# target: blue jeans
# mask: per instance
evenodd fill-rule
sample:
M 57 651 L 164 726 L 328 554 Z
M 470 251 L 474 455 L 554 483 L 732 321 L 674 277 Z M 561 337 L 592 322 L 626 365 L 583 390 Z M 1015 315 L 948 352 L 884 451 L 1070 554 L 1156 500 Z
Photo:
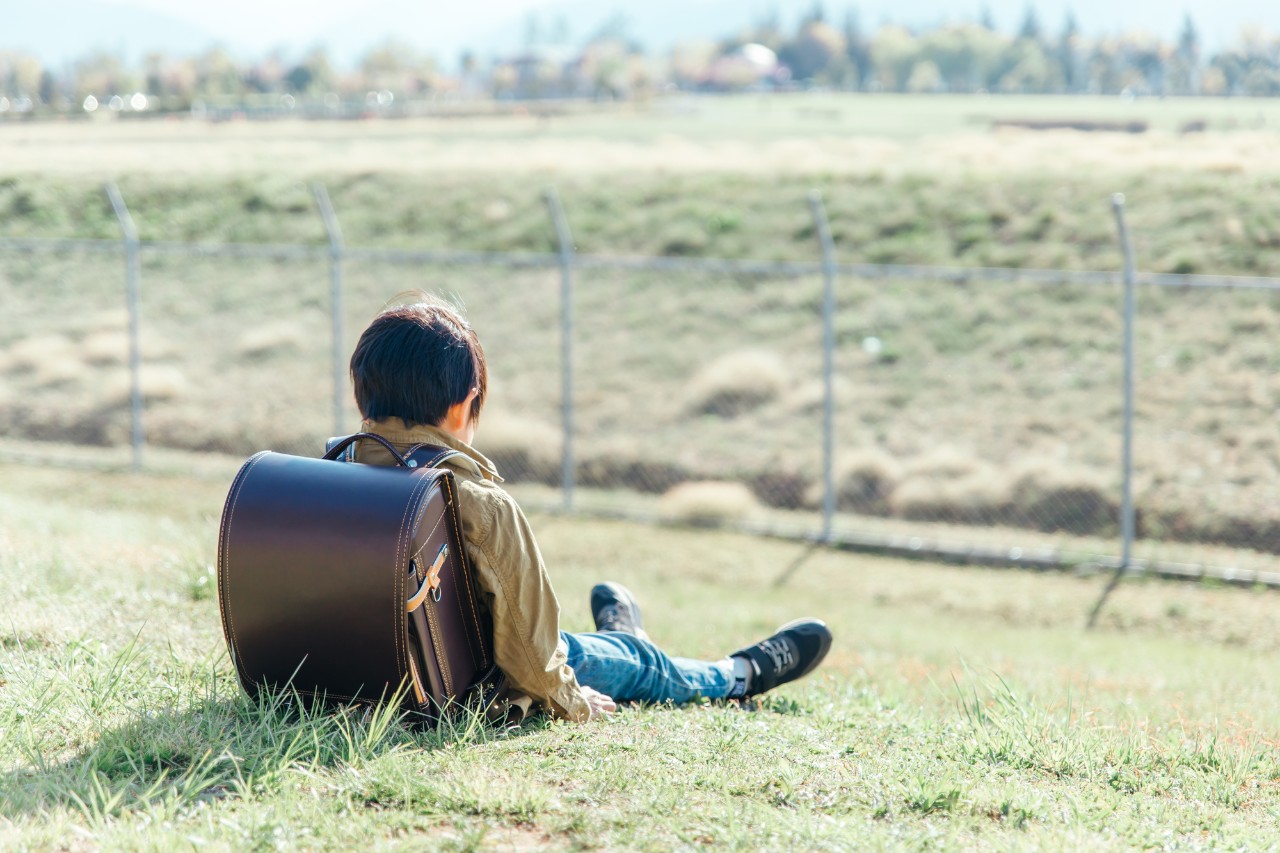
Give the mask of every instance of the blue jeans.
M 627 633 L 609 631 L 590 633 L 561 633 L 561 639 L 568 647 L 568 665 L 575 671 L 579 684 L 590 687 L 618 701 L 665 702 L 682 703 L 699 698 L 718 699 L 727 696 L 734 682 L 732 664 L 726 659 L 714 662 L 669 657 L 651 642 Z

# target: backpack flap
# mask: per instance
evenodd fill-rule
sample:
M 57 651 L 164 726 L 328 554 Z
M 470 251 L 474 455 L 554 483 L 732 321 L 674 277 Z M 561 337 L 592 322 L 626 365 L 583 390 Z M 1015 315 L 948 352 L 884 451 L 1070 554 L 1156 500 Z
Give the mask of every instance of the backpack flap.
M 300 696 L 342 701 L 387 699 L 409 681 L 406 704 L 419 707 L 421 690 L 414 687 L 406 603 L 413 588 L 409 573 L 428 500 L 440 493 L 437 471 L 336 464 L 326 461 L 263 451 L 247 461 L 235 479 L 223 510 L 218 553 L 219 598 L 226 640 L 241 683 L 249 694 L 293 688 Z

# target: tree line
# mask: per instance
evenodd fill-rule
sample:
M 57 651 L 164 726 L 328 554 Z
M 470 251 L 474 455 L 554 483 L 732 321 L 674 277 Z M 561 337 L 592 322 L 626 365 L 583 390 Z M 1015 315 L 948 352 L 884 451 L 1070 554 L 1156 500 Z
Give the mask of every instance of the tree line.
M 531 21 L 523 50 L 486 60 L 465 51 L 453 71 L 403 41 L 389 41 L 366 52 L 354 68 L 337 68 L 323 48 L 292 59 L 278 53 L 242 62 L 220 48 L 184 58 L 154 52 L 133 65 L 110 53 L 98 53 L 59 69 L 44 66 L 36 56 L 12 52 L 0 52 L 0 113 L 126 111 L 181 111 L 228 103 L 261 103 L 276 109 L 312 104 L 380 109 L 427 97 L 487 98 L 584 97 L 619 99 L 645 97 L 671 90 L 728 91 L 811 88 L 867 92 L 1121 94 L 1144 95 L 1280 96 L 1280 36 L 1251 29 L 1213 55 L 1206 54 L 1193 19 L 1186 17 L 1177 40 L 1171 43 L 1140 33 L 1101 37 L 1084 35 L 1071 13 L 1053 30 L 1030 7 L 1015 32 L 1000 32 L 986 13 L 975 20 L 923 28 L 888 25 L 865 30 L 854 10 L 833 21 L 819 4 L 792 27 L 784 27 L 772 13 L 737 34 L 718 40 L 680 43 L 661 55 L 651 54 L 627 34 L 625 21 L 615 19 L 573 46 L 562 23 L 543 38 Z
M 984 92 L 1091 94 L 1209 95 L 1280 96 L 1280 36 L 1245 30 L 1234 44 L 1206 57 L 1195 21 L 1186 15 L 1177 42 L 1170 43 L 1140 32 L 1106 37 L 1086 37 L 1070 12 L 1055 31 L 1046 27 L 1031 7 L 1014 33 L 999 32 L 986 12 L 977 20 L 916 30 L 891 24 L 867 33 L 852 11 L 839 23 L 828 20 L 821 8 L 815 8 L 790 35 L 781 31 L 774 18 L 744 36 L 774 49 L 794 78 L 843 89 L 902 92 Z

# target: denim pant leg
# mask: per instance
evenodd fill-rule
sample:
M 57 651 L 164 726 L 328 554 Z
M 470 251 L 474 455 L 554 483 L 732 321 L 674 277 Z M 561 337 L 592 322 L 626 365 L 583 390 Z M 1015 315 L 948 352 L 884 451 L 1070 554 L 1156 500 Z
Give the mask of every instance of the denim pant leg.
M 574 670 L 580 684 L 590 687 L 619 701 L 665 702 L 682 703 L 701 697 L 717 699 L 726 697 L 733 684 L 733 665 L 726 660 L 715 662 L 669 657 L 652 643 L 627 633 L 617 632 L 573 633 L 562 632 L 561 637 L 568 649 L 568 665 Z

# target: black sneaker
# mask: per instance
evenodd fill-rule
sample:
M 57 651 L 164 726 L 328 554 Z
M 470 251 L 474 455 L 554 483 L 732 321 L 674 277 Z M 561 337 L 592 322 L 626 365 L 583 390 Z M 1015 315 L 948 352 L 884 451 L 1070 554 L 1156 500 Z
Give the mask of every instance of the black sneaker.
M 824 622 L 811 618 L 802 618 L 784 624 L 771 637 L 734 653 L 730 657 L 743 657 L 751 663 L 753 672 L 744 695 L 751 696 L 760 694 L 810 673 L 824 659 L 832 644 L 832 634 Z
M 631 634 L 648 641 L 649 636 L 643 627 L 640 607 L 631 592 L 619 583 L 608 582 L 599 584 L 593 587 L 590 594 L 590 605 L 595 625 L 597 631 L 613 631 Z

